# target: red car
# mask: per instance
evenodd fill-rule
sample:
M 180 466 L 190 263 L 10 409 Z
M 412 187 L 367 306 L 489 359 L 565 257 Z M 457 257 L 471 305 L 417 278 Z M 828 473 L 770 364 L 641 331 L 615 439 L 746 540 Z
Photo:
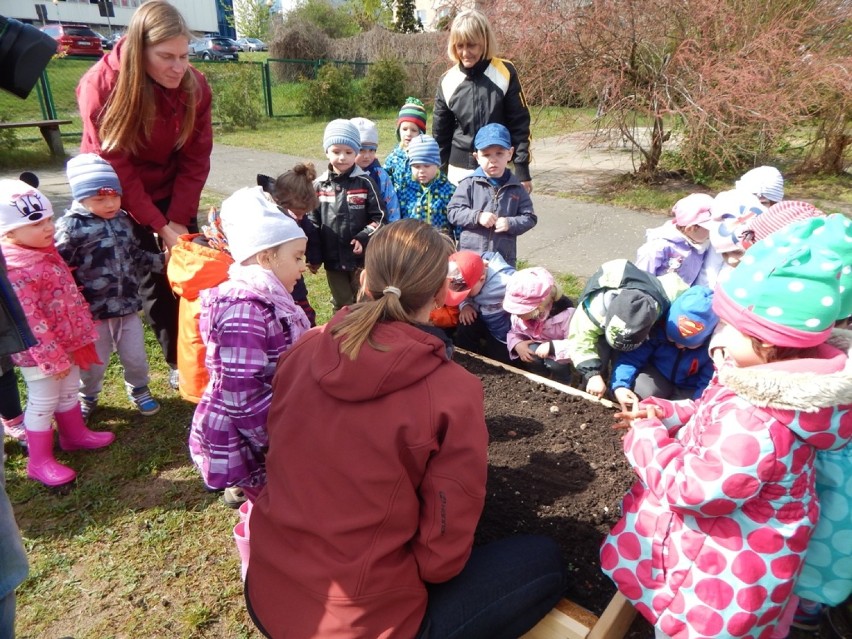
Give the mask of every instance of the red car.
M 63 23 L 60 24 L 52 24 L 42 27 L 41 30 L 52 37 L 57 41 L 57 52 L 68 55 L 103 56 L 101 37 L 85 24 Z

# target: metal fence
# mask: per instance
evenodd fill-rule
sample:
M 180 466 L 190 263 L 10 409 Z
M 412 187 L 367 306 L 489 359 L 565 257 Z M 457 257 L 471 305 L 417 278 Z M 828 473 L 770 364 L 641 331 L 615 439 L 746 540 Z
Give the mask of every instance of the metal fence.
M 302 105 L 307 81 L 315 79 L 318 71 L 325 64 L 350 67 L 355 80 L 365 77 L 371 63 L 363 63 L 329 60 L 269 59 L 263 62 L 237 61 L 211 61 L 193 60 L 193 66 L 203 72 L 213 88 L 214 118 L 218 112 L 217 99 L 224 99 L 225 89 L 236 75 L 250 75 L 246 99 L 257 100 L 261 112 L 268 117 L 291 117 L 303 115 Z M 67 58 L 53 58 L 33 92 L 26 101 L 0 91 L 0 121 L 23 121 L 47 119 L 70 119 L 72 124 L 61 127 L 63 137 L 80 139 L 82 132 L 82 123 L 76 100 L 76 88 L 82 75 L 96 62 L 97 58 Z

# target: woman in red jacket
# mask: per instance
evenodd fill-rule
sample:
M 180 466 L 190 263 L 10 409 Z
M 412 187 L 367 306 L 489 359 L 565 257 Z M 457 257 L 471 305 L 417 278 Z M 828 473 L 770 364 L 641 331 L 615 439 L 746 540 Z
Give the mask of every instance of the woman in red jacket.
M 211 91 L 202 74 L 188 64 L 188 46 L 192 35 L 179 11 L 165 0 L 151 0 L 142 5 L 131 18 L 126 37 L 83 76 L 77 88 L 77 97 L 83 121 L 81 152 L 97 153 L 109 161 L 120 178 L 123 190 L 122 205 L 135 220 L 144 249 L 157 251 L 155 233 L 166 247 L 173 247 L 179 235 L 198 230 L 195 221 L 202 189 L 209 173 L 212 144 L 211 111 Z M 178 304 L 165 275 L 148 273 L 143 277 L 140 287 L 144 309 L 162 347 L 168 364 L 175 370 Z
M 514 639 L 530 629 L 560 598 L 567 582 L 558 546 L 546 537 L 516 537 L 473 548 L 473 537 L 486 497 L 487 441 L 481 381 L 451 360 L 452 344 L 441 330 L 429 325 L 430 310 L 445 304 L 449 245 L 429 224 L 409 218 L 381 228 L 367 246 L 362 277 L 363 302 L 341 309 L 326 326 L 309 331 L 281 358 L 273 383 L 273 394 L 268 419 L 267 485 L 251 512 L 251 555 L 245 588 L 250 615 L 266 637 L 352 639 L 449 637 Z

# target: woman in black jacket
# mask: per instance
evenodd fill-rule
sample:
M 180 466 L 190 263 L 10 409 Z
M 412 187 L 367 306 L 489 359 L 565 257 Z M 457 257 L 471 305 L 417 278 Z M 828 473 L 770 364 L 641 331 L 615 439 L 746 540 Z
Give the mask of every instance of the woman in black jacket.
M 530 153 L 530 115 L 515 67 L 511 62 L 495 57 L 496 43 L 492 28 L 486 16 L 477 10 L 466 10 L 459 13 L 453 21 L 448 42 L 448 55 L 455 65 L 442 75 L 435 99 L 433 118 L 433 137 L 437 140 L 441 153 L 441 159 L 450 181 L 456 184 L 478 166 L 473 156 L 473 140 L 479 128 L 491 123 L 501 123 L 509 129 L 514 150 L 514 173 L 528 191 L 533 190 L 529 171 Z

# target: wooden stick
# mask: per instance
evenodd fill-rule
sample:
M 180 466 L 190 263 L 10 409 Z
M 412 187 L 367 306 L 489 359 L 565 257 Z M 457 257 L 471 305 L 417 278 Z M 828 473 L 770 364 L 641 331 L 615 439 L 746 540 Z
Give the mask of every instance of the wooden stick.
M 488 364 L 523 376 L 536 383 L 542 384 L 568 394 L 580 397 L 612 409 L 617 407 L 615 403 L 605 398 L 600 398 L 575 388 L 517 368 L 478 354 L 457 347 L 456 351 L 467 356 L 480 360 Z

